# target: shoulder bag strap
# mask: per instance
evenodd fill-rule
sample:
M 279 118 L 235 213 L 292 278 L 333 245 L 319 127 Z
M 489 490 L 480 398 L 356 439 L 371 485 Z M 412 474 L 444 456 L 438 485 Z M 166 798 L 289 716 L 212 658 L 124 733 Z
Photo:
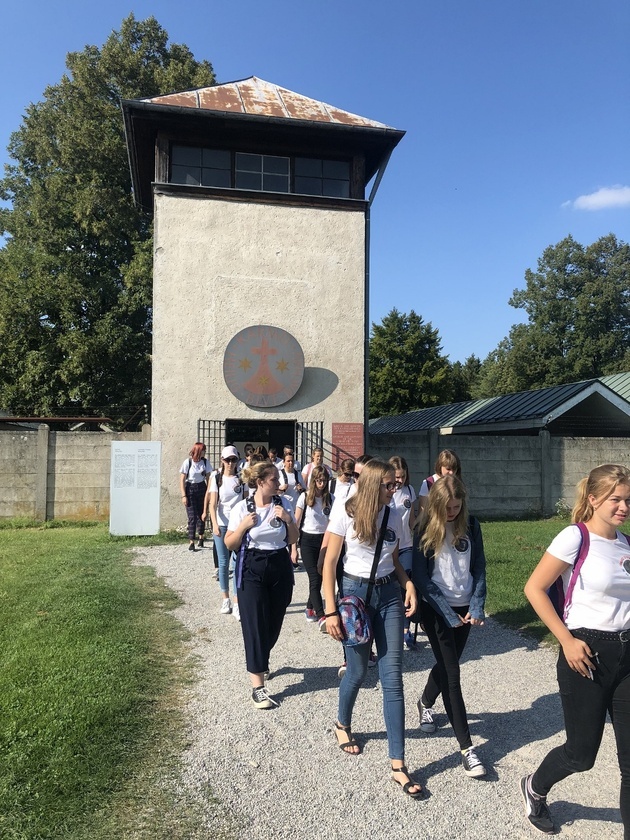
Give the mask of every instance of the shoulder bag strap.
M 385 506 L 383 517 L 378 539 L 375 550 L 374 558 L 370 575 L 369 583 L 365 601 L 366 605 L 369 605 L 373 588 L 375 581 L 376 572 L 382 549 L 390 510 L 389 506 Z

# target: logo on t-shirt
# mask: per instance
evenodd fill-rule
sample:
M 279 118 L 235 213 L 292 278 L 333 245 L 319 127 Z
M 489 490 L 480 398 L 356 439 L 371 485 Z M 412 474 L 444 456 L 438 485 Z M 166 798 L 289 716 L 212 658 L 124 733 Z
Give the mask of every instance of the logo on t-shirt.
M 469 540 L 465 537 L 460 537 L 454 545 L 455 550 L 461 553 L 467 553 L 469 546 Z
M 410 509 L 411 507 L 411 501 L 409 498 L 405 498 L 403 504 L 406 509 Z
M 620 560 L 620 564 L 626 573 L 630 575 L 630 556 L 623 556 Z
M 393 543 L 397 541 L 397 536 L 393 529 L 387 528 L 384 535 L 384 542 Z
M 330 515 L 331 509 L 329 506 L 325 506 L 322 511 L 323 515 L 328 517 Z

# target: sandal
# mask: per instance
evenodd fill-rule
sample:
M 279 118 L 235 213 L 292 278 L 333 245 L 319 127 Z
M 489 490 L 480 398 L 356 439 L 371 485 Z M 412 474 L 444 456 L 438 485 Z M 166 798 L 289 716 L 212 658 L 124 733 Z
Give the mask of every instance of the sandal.
M 404 765 L 395 769 L 392 765 L 391 779 L 397 784 L 402 787 L 403 792 L 414 800 L 425 799 L 425 792 L 421 785 L 413 780 L 406 766 Z M 394 775 L 398 773 L 403 773 L 410 779 L 405 783 L 398 782 Z M 414 787 L 420 788 L 413 792 L 410 789 Z
M 346 733 L 348 737 L 348 741 L 344 742 L 339 742 L 336 731 L 335 734 L 339 748 L 345 753 L 352 756 L 356 756 L 360 754 L 361 750 L 360 746 L 353 737 L 351 731 L 351 727 L 346 727 L 336 722 L 335 725 L 335 729 Z M 358 748 L 356 752 L 352 751 L 355 747 Z

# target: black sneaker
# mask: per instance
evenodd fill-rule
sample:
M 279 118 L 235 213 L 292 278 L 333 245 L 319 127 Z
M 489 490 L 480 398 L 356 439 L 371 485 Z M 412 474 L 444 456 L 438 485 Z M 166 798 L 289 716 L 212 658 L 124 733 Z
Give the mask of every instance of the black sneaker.
M 520 784 L 521 791 L 525 804 L 527 817 L 532 826 L 541 832 L 547 834 L 555 834 L 555 828 L 551 818 L 545 797 L 534 796 L 531 790 L 531 781 L 532 775 L 522 777 Z
M 204 538 L 199 538 L 198 543 L 198 548 L 204 548 Z
M 486 775 L 486 769 L 471 746 L 462 753 L 462 763 L 464 771 L 468 776 L 475 778 L 481 777 Z
M 259 709 L 270 709 L 278 706 L 278 703 L 271 698 L 268 693 L 264 685 L 253 689 L 251 698 L 255 707 Z

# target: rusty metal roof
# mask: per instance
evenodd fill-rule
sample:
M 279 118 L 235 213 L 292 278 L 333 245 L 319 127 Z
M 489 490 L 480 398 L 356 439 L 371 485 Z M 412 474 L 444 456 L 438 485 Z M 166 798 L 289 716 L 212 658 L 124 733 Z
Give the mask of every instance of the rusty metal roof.
M 151 104 L 220 112 L 308 121 L 371 128 L 389 128 L 385 124 L 348 112 L 255 77 L 199 89 L 173 93 L 140 100 Z

